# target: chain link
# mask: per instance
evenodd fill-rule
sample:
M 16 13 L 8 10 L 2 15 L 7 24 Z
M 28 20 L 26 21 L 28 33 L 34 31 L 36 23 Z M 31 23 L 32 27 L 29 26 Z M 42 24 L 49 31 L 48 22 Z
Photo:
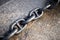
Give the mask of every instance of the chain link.
M 43 11 L 39 8 L 35 8 L 32 12 L 31 10 L 31 13 L 28 14 L 28 16 L 22 19 L 17 20 L 11 27 L 11 31 L 12 30 L 15 28 L 19 30 L 15 33 L 18 34 L 19 33 L 25 28 L 26 24 L 33 20 L 38 18 L 42 16 L 43 15 Z
M 36 8 L 32 10 L 28 15 L 28 16 L 22 19 L 20 19 L 14 22 L 12 25 L 10 30 L 11 32 L 6 36 L 5 37 L 3 40 L 5 40 L 6 38 L 6 40 L 12 37 L 13 35 L 18 34 L 26 27 L 27 23 L 28 23 L 33 20 L 40 18 L 43 14 L 43 13 L 42 9 L 38 8 Z
M 30 11 L 27 17 L 26 17 L 22 19 L 20 19 L 13 23 L 11 27 L 10 32 L 9 31 L 8 35 L 4 36 L 3 40 L 7 40 L 13 36 L 13 35 L 18 34 L 23 30 L 30 21 L 40 18 L 43 14 L 43 10 L 44 10 L 50 7 L 52 5 L 50 4 L 45 7 L 41 9 L 42 8 L 36 8 Z
M 40 18 L 43 14 L 43 10 L 39 8 L 36 8 L 32 10 L 25 19 L 25 23 L 28 23 L 33 20 Z
M 18 31 L 15 33 L 17 34 L 21 32 L 26 24 L 21 23 L 26 21 L 24 19 L 20 19 L 18 20 L 11 26 L 11 30 L 13 30 L 15 27 Z

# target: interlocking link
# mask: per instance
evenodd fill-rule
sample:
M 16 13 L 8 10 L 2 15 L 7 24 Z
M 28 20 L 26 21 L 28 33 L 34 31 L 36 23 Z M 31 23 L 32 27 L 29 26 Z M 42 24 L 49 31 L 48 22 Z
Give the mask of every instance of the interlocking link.
M 36 8 L 30 11 L 27 17 L 26 17 L 22 19 L 20 19 L 16 21 L 12 24 L 11 29 L 9 31 L 11 32 L 8 32 L 8 34 L 4 36 L 3 40 L 7 40 L 13 36 L 13 35 L 18 34 L 23 30 L 30 21 L 40 18 L 43 14 L 43 12 L 46 8 L 47 9 L 53 5 L 50 4 L 45 7 L 43 8 Z
M 34 9 L 29 13 L 27 17 L 23 18 L 25 19 L 25 23 L 28 23 L 33 20 L 40 18 L 43 14 L 43 10 L 39 8 L 36 8 Z
M 19 33 L 23 30 L 23 26 L 24 28 L 25 24 L 21 23 L 25 21 L 24 19 L 20 19 L 18 20 L 11 26 L 11 30 L 13 30 L 15 28 L 19 30 L 15 33 L 17 34 Z
M 15 33 L 18 34 L 19 33 L 25 28 L 26 24 L 33 20 L 38 18 L 42 16 L 43 15 L 43 11 L 39 8 L 34 9 L 33 11 L 30 11 L 32 12 L 28 14 L 28 16 L 22 19 L 17 20 L 11 27 L 11 31 L 12 30 L 15 28 L 19 30 Z
M 10 31 L 12 31 L 6 36 L 5 36 L 4 40 L 6 39 L 6 40 L 12 37 L 13 35 L 18 34 L 23 30 L 30 21 L 40 18 L 43 14 L 43 10 L 39 8 L 36 8 L 34 9 L 30 12 L 29 12 L 28 16 L 22 19 L 20 19 L 14 22 L 11 27 Z
M 30 11 L 27 17 L 26 17 L 22 19 L 20 19 L 14 22 L 11 27 L 10 32 L 8 32 L 8 34 L 4 36 L 3 40 L 7 40 L 13 36 L 13 35 L 18 34 L 23 30 L 30 21 L 35 20 L 39 18 L 43 15 L 43 10 L 44 10 L 51 6 L 52 5 L 47 5 L 46 7 L 42 9 L 40 8 L 36 8 Z
M 43 10 L 40 8 L 35 8 L 35 9 L 30 12 L 32 13 L 29 13 L 30 16 L 33 15 L 36 17 L 33 19 L 37 19 L 40 18 L 43 14 Z
M 3 38 L 3 40 L 7 40 L 13 36 L 13 35 L 18 34 L 23 30 L 30 21 L 35 20 L 39 18 L 43 15 L 43 9 L 39 8 L 34 8 L 36 9 L 31 10 L 28 15 L 28 16 L 22 19 L 20 19 L 14 22 L 11 27 L 10 32 L 8 35 Z M 51 5 L 49 5 L 45 7 L 45 9 L 49 7 Z

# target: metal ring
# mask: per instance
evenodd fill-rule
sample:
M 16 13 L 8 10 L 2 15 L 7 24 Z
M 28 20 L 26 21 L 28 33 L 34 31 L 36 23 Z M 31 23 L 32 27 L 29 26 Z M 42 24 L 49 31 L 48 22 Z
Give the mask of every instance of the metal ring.
M 36 16 L 37 15 L 39 16 L 34 18 L 35 19 L 36 19 L 40 18 L 43 14 L 43 10 L 42 9 L 38 8 L 35 8 L 34 11 L 33 9 L 29 15 L 31 16 L 32 15 Z M 36 15 L 33 13 L 37 11 L 40 12 L 38 10 L 40 9 L 41 11 L 40 15 L 38 15 L 38 13 Z
M 18 28 L 17 27 L 18 31 L 16 32 L 16 34 L 20 33 L 25 28 L 26 25 L 24 25 L 24 27 L 20 25 L 20 27 L 18 26 Z M 15 22 L 14 24 L 11 26 L 11 30 L 13 30 L 15 26 L 18 22 L 25 21 L 24 19 L 20 19 Z M 22 29 L 20 29 L 22 27 Z M 19 24 L 18 24 L 19 25 Z

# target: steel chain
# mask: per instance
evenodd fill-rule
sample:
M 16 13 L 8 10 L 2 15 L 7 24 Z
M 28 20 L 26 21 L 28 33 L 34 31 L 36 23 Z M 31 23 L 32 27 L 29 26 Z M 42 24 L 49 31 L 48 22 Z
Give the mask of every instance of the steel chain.
M 13 36 L 13 35 L 18 34 L 23 30 L 30 21 L 40 18 L 43 14 L 43 10 L 40 8 L 36 8 L 32 10 L 31 11 L 28 15 L 28 16 L 22 19 L 20 19 L 13 23 L 10 30 L 11 32 L 6 36 L 4 36 L 3 40 L 7 40 Z M 49 5 L 44 8 L 45 9 L 46 9 L 51 6 Z

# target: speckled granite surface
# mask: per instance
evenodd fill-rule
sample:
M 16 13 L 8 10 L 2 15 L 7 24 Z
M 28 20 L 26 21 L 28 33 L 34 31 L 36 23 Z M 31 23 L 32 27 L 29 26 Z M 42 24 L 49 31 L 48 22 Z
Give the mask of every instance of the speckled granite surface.
M 37 19 L 37 20 L 33 21 L 28 24 L 27 27 L 18 35 L 13 36 L 10 40 L 60 40 L 60 6 L 57 6 L 55 8 L 51 10 L 47 10 L 44 12 L 44 15 L 40 19 Z M 2 6 L 0 6 L 0 36 L 2 36 L 5 32 L 9 30 L 9 26 L 13 21 L 15 21 L 16 19 L 25 17 L 28 13 L 27 11 L 31 10 L 32 8 L 34 8 L 39 5 L 38 3 L 40 1 L 34 2 L 34 3 L 32 2 L 34 0 L 27 2 L 28 0 L 23 2 L 22 0 L 19 0 L 17 1 L 17 0 L 12 0 L 6 3 L 7 3 L 2 5 Z M 27 2 L 27 4 L 30 2 L 33 3 L 33 4 L 26 5 L 26 3 L 24 3 L 24 2 Z M 34 6 L 33 4 L 35 4 Z M 21 1 L 21 2 L 20 1 Z M 36 4 L 35 3 L 36 3 Z M 29 7 L 29 8 L 28 7 Z M 28 8 L 28 9 L 27 9 Z

